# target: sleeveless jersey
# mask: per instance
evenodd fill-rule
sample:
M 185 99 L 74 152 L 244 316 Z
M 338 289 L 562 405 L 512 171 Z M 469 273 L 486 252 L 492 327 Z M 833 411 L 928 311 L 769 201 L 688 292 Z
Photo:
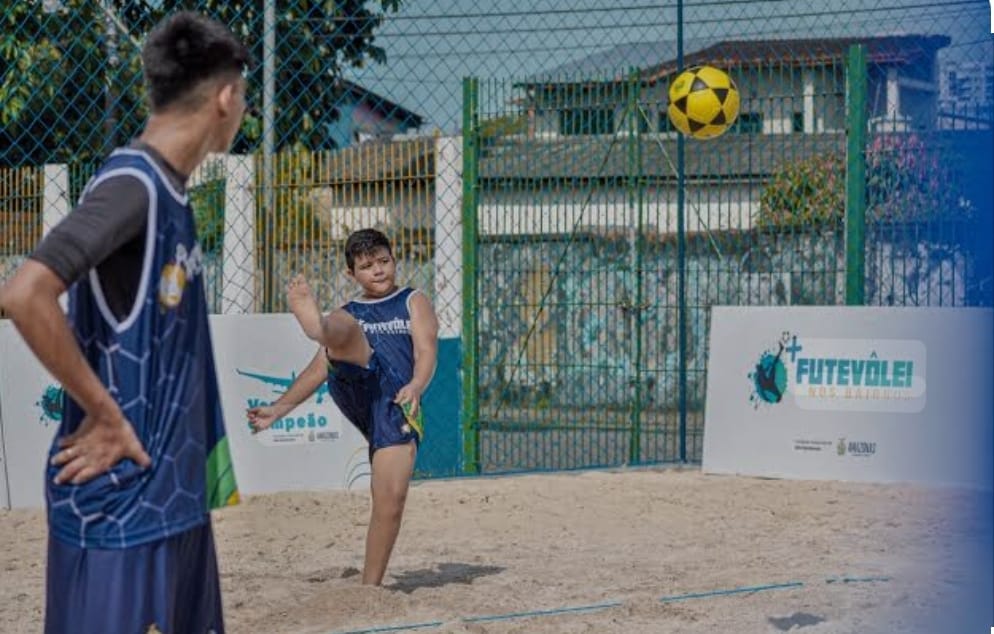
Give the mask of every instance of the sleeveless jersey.
M 394 403 L 395 394 L 413 378 L 414 366 L 414 349 L 411 333 L 410 299 L 416 291 L 410 288 L 401 288 L 385 298 L 374 300 L 357 299 L 346 304 L 343 309 L 356 319 L 363 331 L 373 351 L 368 367 L 363 368 L 346 362 L 330 361 L 328 365 L 328 390 L 337 406 L 370 443 L 370 454 L 381 447 L 423 440 L 424 432 L 423 412 L 419 410 L 417 416 L 411 416 L 408 409 Z
M 128 459 L 116 464 L 110 471 L 82 485 L 53 483 L 58 467 L 48 466 L 46 475 L 49 522 L 53 536 L 67 544 L 96 548 L 125 548 L 161 539 L 206 523 L 209 509 L 237 501 L 237 491 L 223 424 L 203 280 L 203 253 L 197 241 L 193 217 L 186 195 L 178 193 L 150 157 L 138 149 L 115 150 L 90 182 L 83 196 L 104 179 L 125 174 L 135 177 L 147 187 L 149 202 L 147 229 L 139 288 L 131 312 L 120 320 L 108 309 L 96 268 L 69 290 L 69 321 L 85 358 L 117 402 L 151 458 L 151 466 L 144 470 Z M 62 421 L 49 455 L 57 453 L 59 439 L 76 431 L 85 416 L 81 408 L 66 394 Z
M 413 342 L 411 335 L 409 301 L 415 290 L 411 288 L 401 288 L 384 298 L 374 300 L 358 299 L 349 302 L 342 308 L 357 320 L 365 335 L 369 344 L 379 359 L 384 376 L 382 381 L 385 392 L 391 395 L 412 380 L 414 367 Z

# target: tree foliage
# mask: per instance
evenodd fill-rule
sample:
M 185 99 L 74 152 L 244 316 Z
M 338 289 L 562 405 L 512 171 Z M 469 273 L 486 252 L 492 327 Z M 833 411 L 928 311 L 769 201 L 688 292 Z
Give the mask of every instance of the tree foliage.
M 4 34 L 0 35 L 0 166 L 98 160 L 107 149 L 138 133 L 147 115 L 140 71 L 140 46 L 146 33 L 162 16 L 180 9 L 197 9 L 224 22 L 251 47 L 255 64 L 250 75 L 249 99 L 256 112 L 247 116 L 234 150 L 248 153 L 260 144 L 264 46 L 264 0 L 46 0 L 8 3 L 1 16 Z M 275 46 L 275 125 L 277 148 L 292 147 L 324 149 L 334 146 L 326 130 L 338 120 L 341 91 L 338 80 L 346 68 L 386 62 L 385 50 L 376 44 L 375 34 L 387 14 L 396 11 L 403 0 L 277 0 Z

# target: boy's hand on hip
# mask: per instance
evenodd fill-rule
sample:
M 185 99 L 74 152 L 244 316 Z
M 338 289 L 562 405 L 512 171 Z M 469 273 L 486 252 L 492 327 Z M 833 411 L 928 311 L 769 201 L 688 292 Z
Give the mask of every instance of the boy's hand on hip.
M 116 405 L 105 412 L 87 414 L 76 431 L 58 442 L 60 449 L 51 460 L 53 465 L 62 467 L 55 479 L 56 484 L 66 483 L 81 484 L 103 474 L 124 459 L 130 459 L 143 468 L 151 466 L 151 459 L 140 442 L 132 425 Z

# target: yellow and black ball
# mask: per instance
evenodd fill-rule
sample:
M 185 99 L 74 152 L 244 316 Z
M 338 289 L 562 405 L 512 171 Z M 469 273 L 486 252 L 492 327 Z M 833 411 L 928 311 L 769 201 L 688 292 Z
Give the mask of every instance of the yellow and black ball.
M 674 78 L 669 88 L 669 96 L 668 115 L 675 128 L 686 135 L 698 139 L 709 139 L 721 135 L 732 125 L 738 115 L 740 100 L 739 92 L 732 78 L 722 70 L 709 66 L 698 66 L 683 71 Z

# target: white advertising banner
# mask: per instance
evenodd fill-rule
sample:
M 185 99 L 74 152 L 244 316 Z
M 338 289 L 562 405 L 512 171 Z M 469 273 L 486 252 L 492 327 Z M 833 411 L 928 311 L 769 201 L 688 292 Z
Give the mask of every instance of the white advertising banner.
M 704 471 L 774 477 L 888 482 L 901 481 L 991 487 L 992 407 L 994 312 L 988 309 L 851 307 L 713 307 L 711 323 L 703 460 Z
M 4 430 L 4 415 L 3 388 L 4 383 L 3 366 L 3 359 L 5 358 L 7 341 L 8 335 L 6 335 L 7 329 L 12 327 L 9 321 L 0 320 L 0 508 L 10 508 L 7 475 L 6 453 L 3 440 Z
M 249 494 L 294 490 L 369 489 L 369 466 L 366 442 L 331 401 L 326 385 L 267 431 L 253 435 L 247 425 L 246 409 L 276 400 L 314 356 L 318 347 L 303 336 L 290 314 L 211 316 L 212 333 L 227 433 L 240 493 Z M 5 470 L 0 470 L 0 478 L 6 475 L 7 482 L 0 481 L 0 505 L 11 508 L 44 506 L 44 475 L 47 452 L 61 418 L 61 388 L 39 364 L 9 321 L 0 320 L 0 425 Z
M 2 419 L 4 452 L 6 465 L 7 486 L 9 493 L 8 506 L 15 508 L 24 507 L 39 507 L 44 505 L 44 473 L 48 450 L 61 420 L 62 389 L 39 363 L 9 320 L 0 320 L 0 415 Z
M 275 401 L 312 359 L 319 347 L 304 336 L 291 314 L 262 314 L 258 315 L 211 315 L 212 332 L 228 438 L 240 491 L 245 494 L 299 490 L 368 488 L 369 463 L 366 442 L 333 403 L 324 385 L 308 400 L 264 432 L 252 434 L 247 423 L 246 411 L 251 407 Z

